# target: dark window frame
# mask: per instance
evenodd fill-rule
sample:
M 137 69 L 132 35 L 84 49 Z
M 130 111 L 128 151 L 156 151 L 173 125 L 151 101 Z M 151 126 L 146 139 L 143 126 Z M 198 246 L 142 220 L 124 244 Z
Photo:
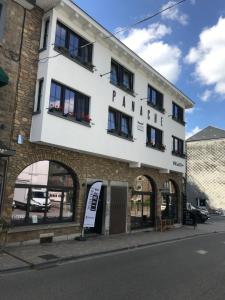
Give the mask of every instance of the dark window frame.
M 109 82 L 125 91 L 134 96 L 134 73 L 133 73 L 125 67 L 113 59 L 111 59 L 111 66 L 110 73 L 111 73 L 110 80 Z M 117 69 L 116 74 L 116 79 L 115 81 L 112 75 L 112 66 L 113 66 Z M 126 75 L 124 74 L 128 75 L 128 85 L 127 87 L 125 83 L 124 85 L 125 80 L 124 76 Z
M 166 148 L 164 144 L 163 143 L 163 131 L 159 129 L 148 124 L 147 123 L 146 136 L 146 146 L 150 147 L 151 148 L 159 150 L 164 152 Z M 155 132 L 155 136 L 154 141 L 153 143 L 152 137 L 152 133 L 153 129 Z
M 75 62 L 92 71 L 94 67 L 92 63 L 93 61 L 93 43 L 92 43 L 62 23 L 58 20 L 56 26 L 55 39 L 54 50 L 61 53 Z M 65 41 L 64 46 L 60 45 L 57 45 L 57 30 L 58 26 L 65 30 Z M 70 40 L 71 42 L 71 37 L 76 37 L 78 41 L 78 45 L 76 50 L 76 48 L 71 50 L 70 47 L 71 45 Z M 72 51 L 77 50 L 77 54 L 77 55 L 71 53 Z
M 50 93 L 49 106 L 48 111 L 49 113 L 65 119 L 71 121 L 81 124 L 90 126 L 91 119 L 90 116 L 90 97 L 78 91 L 71 88 L 52 79 L 51 84 Z M 67 113 L 65 113 L 65 107 L 66 93 L 67 91 L 73 93 L 74 93 L 73 106 L 73 111 L 69 112 L 69 108 Z M 55 106 L 51 102 L 55 103 L 53 102 L 55 101 L 51 101 L 51 96 L 52 96 L 51 92 L 52 90 L 53 84 L 59 87 L 60 89 L 60 93 L 59 98 L 56 98 L 59 103 L 59 105 Z
M 48 46 L 49 30 L 50 18 L 47 18 L 44 23 L 43 39 L 42 47 L 41 51 L 42 51 L 46 50 Z
M 178 122 L 183 125 L 185 125 L 184 116 L 184 109 L 176 103 L 174 102 L 172 102 L 172 119 Z M 176 111 L 177 109 L 177 113 Z
M 149 84 L 148 83 L 147 96 L 147 104 L 150 106 L 163 113 L 165 113 L 164 104 L 164 95 L 156 89 Z M 156 95 L 156 103 L 153 102 L 152 95 L 154 91 Z
M 38 85 L 37 98 L 36 107 L 34 107 L 33 114 L 37 114 L 41 113 L 41 104 L 43 93 L 44 78 L 42 78 L 38 80 Z
M 130 116 L 114 108 L 110 107 L 109 106 L 108 113 L 108 121 L 107 132 L 110 134 L 131 140 L 133 140 L 132 129 L 133 118 Z M 109 128 L 109 118 L 110 114 L 112 114 L 114 115 L 115 123 L 115 129 Z M 126 124 L 127 132 L 124 132 L 123 129 L 123 120 L 126 120 Z
M 181 158 L 185 158 L 186 156 L 184 150 L 184 140 L 181 139 L 175 136 L 172 136 L 173 142 L 173 148 L 172 153 L 173 155 L 181 157 Z M 177 150 L 176 147 L 176 142 L 177 144 Z

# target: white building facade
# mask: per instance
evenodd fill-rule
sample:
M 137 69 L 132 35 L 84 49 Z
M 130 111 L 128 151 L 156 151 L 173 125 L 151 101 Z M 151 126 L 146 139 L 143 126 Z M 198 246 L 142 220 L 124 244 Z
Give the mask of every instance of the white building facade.
M 172 218 L 179 224 L 182 220 L 182 181 L 185 171 L 185 151 L 184 147 L 185 133 L 185 109 L 193 107 L 193 102 L 179 90 L 82 10 L 69 0 L 57 1 L 39 1 L 35 2 L 44 12 L 42 24 L 36 90 L 29 143 L 35 144 L 35 152 L 49 150 L 62 153 L 62 160 L 48 157 L 42 160 L 56 161 L 73 170 L 77 179 L 75 197 L 74 219 L 70 220 L 80 226 L 85 205 L 85 197 L 90 183 L 99 180 L 103 181 L 102 207 L 99 213 L 100 227 L 97 232 L 105 234 L 111 233 L 128 232 L 132 229 L 154 226 L 156 218 Z

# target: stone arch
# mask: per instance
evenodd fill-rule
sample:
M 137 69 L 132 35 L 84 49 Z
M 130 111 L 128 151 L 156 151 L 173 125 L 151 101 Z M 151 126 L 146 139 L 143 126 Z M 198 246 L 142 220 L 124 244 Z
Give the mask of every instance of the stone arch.
M 3 205 L 3 216 L 9 221 L 11 220 L 13 200 L 14 190 L 16 180 L 20 173 L 27 167 L 39 161 L 48 161 L 53 162 L 60 165 L 67 170 L 71 174 L 73 179 L 74 193 L 73 195 L 75 204 L 74 209 L 74 217 L 77 222 L 77 213 L 79 216 L 79 209 L 80 205 L 79 201 L 80 197 L 80 187 L 81 177 L 75 168 L 76 162 L 75 160 L 71 160 L 62 154 L 53 152 L 53 148 L 51 153 L 42 151 L 41 150 L 41 154 L 37 153 L 34 155 L 28 156 L 21 158 L 17 158 L 12 160 L 9 165 L 8 172 L 7 185 L 5 193 L 5 197 Z

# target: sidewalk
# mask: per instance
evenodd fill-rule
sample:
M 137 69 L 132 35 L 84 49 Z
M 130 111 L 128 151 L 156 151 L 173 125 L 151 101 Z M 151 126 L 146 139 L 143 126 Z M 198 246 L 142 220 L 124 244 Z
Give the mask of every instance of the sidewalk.
M 55 242 L 47 244 L 42 244 L 12 247 L 9 246 L 4 249 L 4 252 L 0 252 L 0 273 L 24 270 L 34 268 L 38 269 L 61 263 L 67 261 L 104 254 L 142 247 L 149 245 L 159 244 L 164 242 L 180 240 L 197 236 L 223 232 L 225 232 L 225 222 L 211 222 L 209 221 L 205 224 L 198 224 L 198 226 L 195 230 L 192 226 L 185 226 L 162 232 L 149 231 L 149 230 L 127 234 L 114 235 L 107 237 L 102 236 L 94 237 L 90 237 L 85 241 L 82 242 L 73 240 L 60 242 Z

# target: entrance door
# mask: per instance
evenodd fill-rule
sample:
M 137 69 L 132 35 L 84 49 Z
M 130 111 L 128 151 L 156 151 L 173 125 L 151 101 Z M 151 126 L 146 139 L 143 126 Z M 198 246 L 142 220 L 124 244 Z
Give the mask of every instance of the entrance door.
M 111 196 L 110 217 L 110 234 L 117 234 L 126 232 L 126 220 L 127 200 L 127 187 L 123 186 L 112 186 L 111 189 Z
M 178 215 L 177 206 L 178 206 L 177 201 L 178 203 L 177 198 L 175 194 L 164 194 L 163 197 L 163 204 L 162 217 L 163 218 L 173 219 L 175 223 L 176 223 L 178 219 Z
M 138 229 L 143 228 L 150 227 L 154 226 L 155 212 L 155 207 L 154 203 L 155 203 L 154 199 L 154 195 L 153 193 L 141 192 L 133 191 L 133 194 L 131 200 L 131 229 Z

